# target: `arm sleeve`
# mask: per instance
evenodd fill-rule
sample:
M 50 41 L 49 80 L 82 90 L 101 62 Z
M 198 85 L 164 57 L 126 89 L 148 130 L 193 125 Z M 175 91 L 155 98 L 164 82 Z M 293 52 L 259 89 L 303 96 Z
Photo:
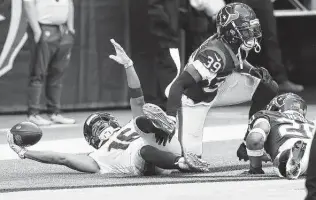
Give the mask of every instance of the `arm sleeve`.
M 183 72 L 172 85 L 170 90 L 169 97 L 167 105 L 167 114 L 171 116 L 176 117 L 176 114 L 178 110 L 181 106 L 181 98 L 183 93 L 185 89 L 191 85 L 196 83 L 195 79 L 191 76 L 189 72 L 185 71 L 183 71 Z

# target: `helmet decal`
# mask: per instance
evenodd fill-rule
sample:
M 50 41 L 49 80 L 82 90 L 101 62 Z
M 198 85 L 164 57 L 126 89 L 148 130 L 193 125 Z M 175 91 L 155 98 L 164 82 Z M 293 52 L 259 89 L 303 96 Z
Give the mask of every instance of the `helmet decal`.
M 219 18 L 219 24 L 222 26 L 226 26 L 234 20 L 238 19 L 239 18 L 239 14 L 238 12 L 232 13 L 231 14 L 229 10 L 232 10 L 232 7 L 229 5 L 228 4 L 225 8 L 220 10 L 219 16 L 220 20 Z

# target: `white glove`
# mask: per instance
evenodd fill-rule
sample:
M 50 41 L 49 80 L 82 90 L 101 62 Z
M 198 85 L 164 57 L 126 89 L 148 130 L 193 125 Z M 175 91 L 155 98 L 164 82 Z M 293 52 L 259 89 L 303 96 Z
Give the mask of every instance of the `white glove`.
M 125 69 L 126 68 L 133 66 L 133 62 L 127 55 L 123 48 L 113 39 L 110 40 L 114 47 L 116 52 L 116 55 L 111 55 L 108 57 L 120 64 L 124 65 Z
M 7 131 L 7 141 L 10 147 L 13 151 L 17 153 L 20 158 L 23 159 L 25 158 L 25 154 L 27 150 L 23 147 L 21 147 L 15 144 L 13 134 L 9 131 Z

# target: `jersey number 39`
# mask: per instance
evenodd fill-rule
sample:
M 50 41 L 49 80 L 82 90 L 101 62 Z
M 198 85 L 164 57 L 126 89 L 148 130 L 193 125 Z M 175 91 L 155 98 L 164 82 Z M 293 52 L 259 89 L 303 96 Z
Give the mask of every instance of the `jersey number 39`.
M 213 52 L 209 55 L 208 55 L 207 59 L 206 68 L 210 70 L 211 72 L 216 73 L 222 68 L 223 64 L 223 60 L 217 53 Z

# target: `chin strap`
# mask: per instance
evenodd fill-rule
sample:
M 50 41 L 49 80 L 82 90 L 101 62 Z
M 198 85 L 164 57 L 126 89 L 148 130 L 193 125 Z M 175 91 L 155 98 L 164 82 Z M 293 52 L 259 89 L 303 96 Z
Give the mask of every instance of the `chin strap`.
M 240 69 L 243 69 L 243 62 L 241 54 L 241 47 L 239 47 L 238 50 L 237 57 L 239 60 Z
M 258 53 L 261 51 L 261 47 L 257 40 L 258 39 L 255 40 L 255 45 L 254 50 L 257 54 Z

